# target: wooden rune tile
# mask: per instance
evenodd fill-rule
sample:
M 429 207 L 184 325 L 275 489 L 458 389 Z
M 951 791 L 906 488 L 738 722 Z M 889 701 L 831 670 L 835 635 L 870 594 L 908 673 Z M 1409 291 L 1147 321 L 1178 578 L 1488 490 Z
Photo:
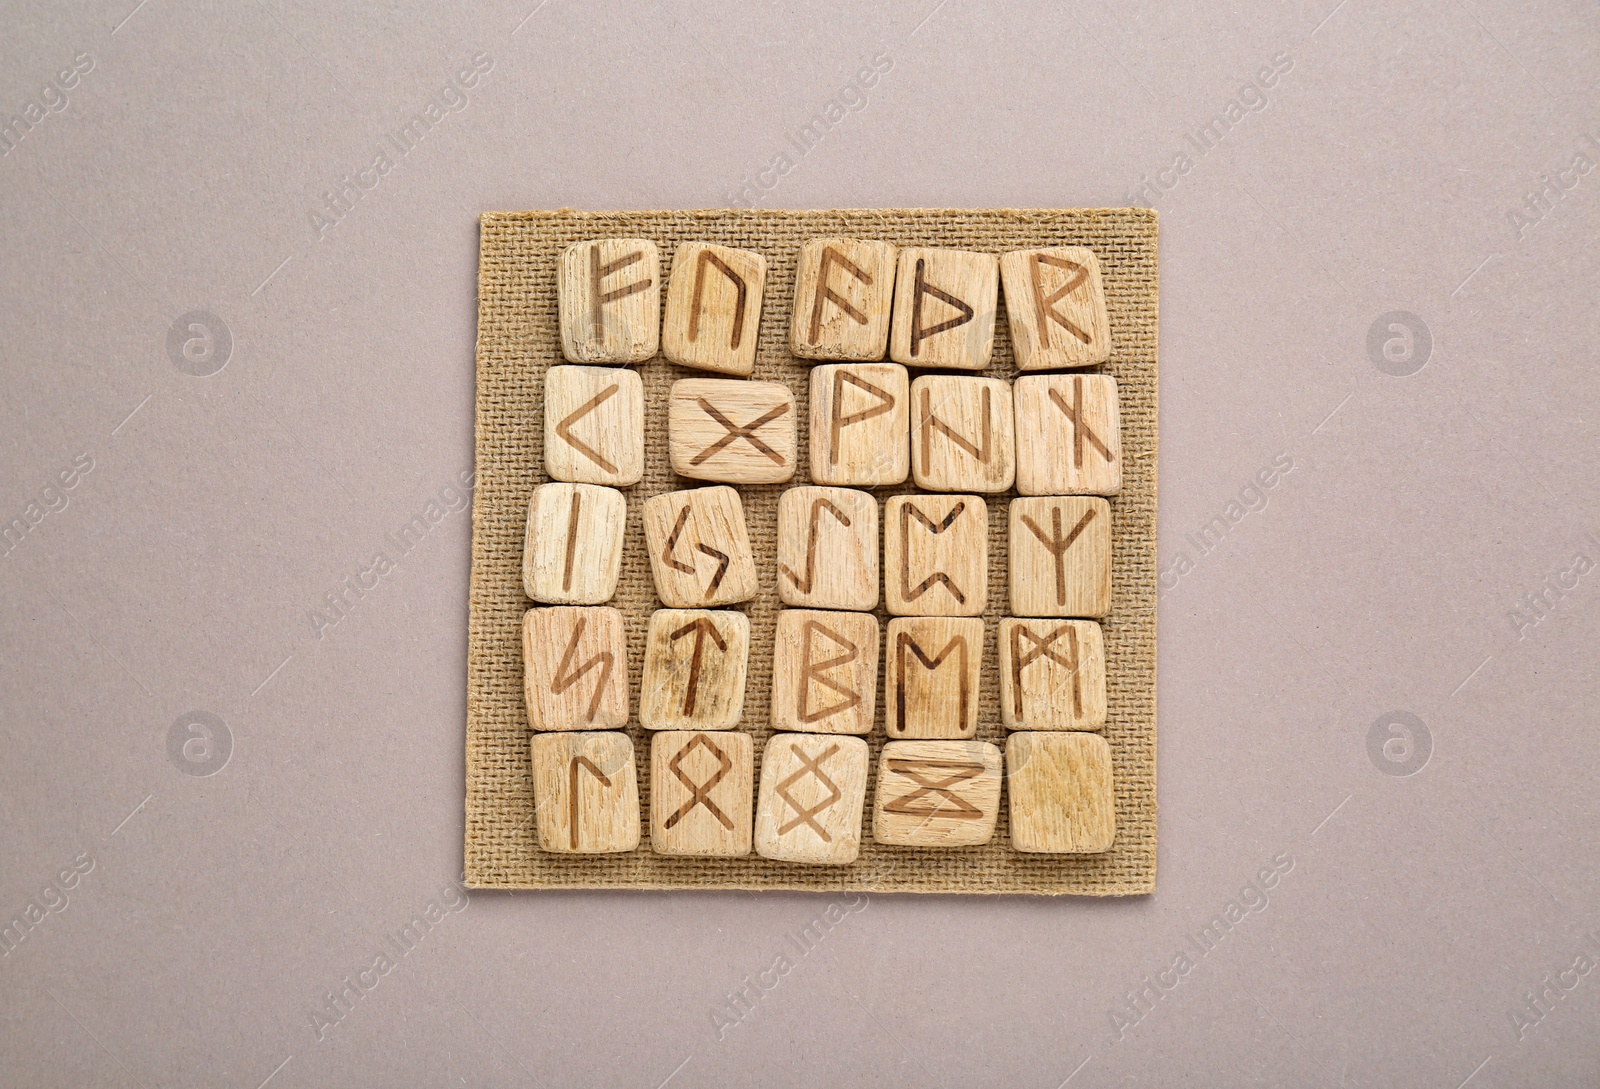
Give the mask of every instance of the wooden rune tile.
M 888 623 L 885 647 L 886 735 L 891 739 L 965 739 L 976 735 L 984 637 L 983 620 L 976 617 L 896 617 Z
M 658 494 L 643 504 L 643 528 L 658 596 L 666 606 L 678 608 L 713 607 L 749 600 L 757 594 L 758 583 L 740 497 L 732 487 L 721 486 Z
M 899 251 L 890 339 L 890 359 L 909 366 L 944 369 L 982 370 L 991 360 L 998 296 L 998 258 L 992 254 L 933 248 L 907 248 Z
M 774 730 L 837 734 L 869 734 L 874 723 L 879 654 L 879 624 L 871 613 L 787 609 L 776 616 L 770 704 L 771 722 Z
M 640 723 L 648 730 L 728 730 L 739 724 L 744 704 L 749 643 L 749 619 L 741 612 L 680 609 L 665 609 L 654 612 L 649 622 L 640 693 Z
M 761 253 L 698 242 L 685 242 L 675 252 L 668 286 L 662 332 L 662 352 L 673 364 L 748 377 L 754 365 L 767 261 Z
M 780 483 L 794 476 L 796 448 L 796 403 L 792 391 L 783 383 L 717 379 L 682 379 L 671 385 L 668 408 L 668 435 L 670 462 L 675 473 L 689 478 L 747 484 Z
M 754 831 L 755 850 L 765 858 L 801 863 L 843 865 L 856 861 L 859 851 L 869 756 L 868 743 L 857 737 L 781 733 L 770 737 L 763 755 Z
M 998 635 L 1003 725 L 1012 730 L 1097 731 L 1103 728 L 1107 715 L 1107 691 L 1104 640 L 1100 625 L 1092 621 L 1052 619 L 1007 618 L 1000 621 Z
M 1014 498 L 1009 511 L 1009 581 L 1012 612 L 1019 616 L 1104 617 L 1111 609 L 1111 512 L 1106 499 L 1076 496 Z
M 883 359 L 887 346 L 895 272 L 895 247 L 888 242 L 822 238 L 806 241 L 800 251 L 790 334 L 791 353 L 800 358 L 871 361 Z
M 1014 391 L 1016 426 L 1016 486 L 1022 495 L 1114 495 L 1120 490 L 1122 474 L 1119 403 L 1116 382 L 1111 376 L 1096 374 L 1024 375 L 1016 381 Z
M 554 480 L 624 487 L 640 482 L 644 469 L 643 406 L 643 384 L 637 372 L 621 368 L 560 365 L 549 368 L 546 375 L 544 415 L 544 454 L 546 471 Z
M 617 585 L 626 519 L 626 499 L 620 491 L 599 485 L 554 483 L 536 486 L 530 501 L 526 527 L 522 574 L 525 593 L 533 600 L 553 604 L 600 604 L 612 599 Z
M 987 606 L 987 558 L 988 518 L 985 500 L 975 495 L 908 495 L 890 497 L 884 510 L 884 604 L 891 615 L 944 616 L 981 616 Z
M 640 810 L 633 745 L 624 731 L 584 731 L 564 733 L 537 733 L 532 736 L 531 751 L 536 828 L 541 849 L 557 853 L 607 853 L 633 851 L 640 844 Z
M 869 486 L 902 484 L 910 474 L 909 375 L 905 367 L 893 363 L 820 365 L 810 373 L 810 406 L 809 465 L 811 478 L 818 484 Z
M 564 357 L 572 363 L 638 363 L 652 358 L 658 350 L 660 323 L 660 260 L 657 245 L 648 239 L 598 239 L 567 246 L 561 256 L 558 289 L 561 340 Z
M 917 486 L 934 491 L 1004 492 L 1013 485 L 1016 468 L 1012 387 L 1004 380 L 966 376 L 930 375 L 917 378 L 911 385 L 911 436 L 913 475 Z
M 964 740 L 888 741 L 881 750 L 871 833 L 877 843 L 896 846 L 959 847 L 982 845 L 992 840 L 999 811 L 1003 760 L 1000 747 L 987 742 Z
M 1007 790 L 1010 798 L 1010 828 L 1013 847 L 1018 851 L 1040 853 L 1099 853 L 1111 849 L 1116 830 L 1111 754 L 1106 740 L 1098 734 L 1062 732 L 1023 732 L 1011 734 L 1006 741 Z
M 530 726 L 535 731 L 606 730 L 626 726 L 629 715 L 626 645 L 621 612 L 613 607 L 557 607 L 529 609 L 524 616 L 522 636 L 525 694 Z
M 651 850 L 661 855 L 699 857 L 736 857 L 748 855 L 752 848 L 754 785 L 754 747 L 751 735 L 741 732 L 660 731 L 651 737 Z
M 785 491 L 779 499 L 777 548 L 779 594 L 786 605 L 824 609 L 871 610 L 877 606 L 879 591 L 879 513 L 876 499 L 867 492 L 833 487 L 796 487 Z
M 1011 251 L 1000 259 L 1010 331 L 1019 369 L 1026 371 L 1074 368 L 1103 363 L 1110 357 L 1110 339 L 1108 317 L 1099 264 L 1093 252 L 1085 247 L 1057 247 Z

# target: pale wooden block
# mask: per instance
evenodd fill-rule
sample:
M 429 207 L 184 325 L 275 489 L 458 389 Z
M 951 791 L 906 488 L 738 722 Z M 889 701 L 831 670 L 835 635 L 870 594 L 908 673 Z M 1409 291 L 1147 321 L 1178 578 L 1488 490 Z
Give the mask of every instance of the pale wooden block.
M 1099 624 L 1092 621 L 1007 618 L 1000 621 L 998 635 L 1003 725 L 1012 730 L 1102 730 L 1107 716 L 1106 664 L 1103 634 Z
M 544 452 L 546 472 L 555 480 L 625 487 L 641 481 L 644 467 L 643 410 L 643 385 L 638 373 L 622 368 L 560 365 L 551 367 L 546 372 L 544 415 Z
M 563 354 L 572 363 L 638 363 L 652 358 L 658 350 L 660 322 L 660 264 L 658 246 L 648 239 L 598 239 L 569 245 L 562 252 L 558 285 L 560 326 Z
M 819 484 L 873 486 L 899 484 L 906 480 L 910 472 L 910 416 L 909 373 L 897 363 L 824 365 L 813 368 L 810 379 L 810 476 Z
M 698 857 L 736 857 L 748 855 L 752 848 L 754 785 L 753 740 L 749 734 L 738 732 L 667 731 L 653 734 L 651 745 L 651 847 L 658 855 Z
M 1105 362 L 1110 354 L 1109 324 L 1100 268 L 1093 251 L 1083 247 L 1058 247 L 1007 252 L 1000 260 L 1010 329 L 1019 369 L 1026 371 L 1082 367 Z
M 626 500 L 622 493 L 612 488 L 585 484 L 551 483 L 534 488 L 527 517 L 522 574 L 525 592 L 532 600 L 554 604 L 601 604 L 613 598 L 618 579 L 626 518 Z
M 933 375 L 918 377 L 911 385 L 912 418 L 911 435 L 913 475 L 917 486 L 934 491 L 969 491 L 994 494 L 1009 489 L 1015 479 L 1016 465 L 1013 400 L 1011 386 L 1005 380 L 964 376 Z
M 643 527 L 658 596 L 669 607 L 689 608 L 725 605 L 752 599 L 759 589 L 740 496 L 732 487 L 720 486 L 658 494 L 643 504 Z
M 911 495 L 890 497 L 884 511 L 884 602 L 889 614 L 908 616 L 981 616 L 987 606 L 987 506 L 982 498 L 972 495 Z
M 858 857 L 869 757 L 868 743 L 856 737 L 779 733 L 769 739 L 763 756 L 754 831 L 755 849 L 764 858 L 802 863 L 845 865 Z
M 556 853 L 607 853 L 633 851 L 640 843 L 640 811 L 633 744 L 622 730 L 533 734 L 531 749 L 536 825 L 541 849 Z
M 669 454 L 673 471 L 684 477 L 746 484 L 781 483 L 794 475 L 797 443 L 795 397 L 784 383 L 710 379 L 685 379 L 674 382 L 669 393 L 668 414 Z
M 1020 616 L 1104 618 L 1111 606 L 1111 520 L 1109 503 L 1103 498 L 1081 496 L 1023 497 L 1012 500 L 1009 513 L 1009 581 L 1012 612 Z
M 628 662 L 622 615 L 615 607 L 557 607 L 531 609 L 525 612 L 522 635 L 526 700 L 531 728 L 535 731 L 561 731 L 607 729 L 625 727 L 629 717 Z
M 728 730 L 737 725 L 742 715 L 746 684 L 750 621 L 742 612 L 665 609 L 654 612 L 649 622 L 640 693 L 640 723 L 648 730 Z
M 896 846 L 959 847 L 982 845 L 992 840 L 999 811 L 1003 760 L 1000 748 L 992 743 L 967 740 L 888 741 L 881 751 L 873 816 L 873 838 L 877 843 Z
M 1122 472 L 1119 399 L 1115 379 L 1102 374 L 1028 375 L 1017 379 L 1014 390 L 1016 425 L 1016 488 L 1022 495 L 1115 494 L 1120 491 Z
M 909 366 L 964 370 L 982 370 L 991 360 L 998 296 L 998 260 L 996 255 L 950 249 L 908 248 L 899 252 L 890 340 L 890 359 Z
M 783 492 L 778 503 L 778 584 L 781 598 L 786 605 L 820 609 L 870 610 L 876 607 L 879 594 L 879 513 L 876 499 L 866 492 L 832 487 L 796 487 Z
M 775 730 L 836 734 L 869 734 L 874 723 L 879 654 L 879 623 L 871 613 L 787 609 L 776 616 L 773 671 L 770 695 L 771 724 Z
M 1110 748 L 1102 736 L 1087 733 L 1037 732 L 1011 734 L 1005 743 L 1012 843 L 1017 851 L 1037 853 L 1099 853 L 1109 850 L 1115 838 L 1115 809 Z
M 680 243 L 673 257 L 662 329 L 662 351 L 671 362 L 687 367 L 745 376 L 753 371 L 767 262 L 761 253 L 698 242 Z
M 790 336 L 791 353 L 800 358 L 869 361 L 882 359 L 886 352 L 895 274 L 895 247 L 889 242 L 823 238 L 804 242 L 799 255 Z
M 976 617 L 897 617 L 889 621 L 885 647 L 886 734 L 890 739 L 970 739 L 976 734 L 984 636 L 983 620 Z

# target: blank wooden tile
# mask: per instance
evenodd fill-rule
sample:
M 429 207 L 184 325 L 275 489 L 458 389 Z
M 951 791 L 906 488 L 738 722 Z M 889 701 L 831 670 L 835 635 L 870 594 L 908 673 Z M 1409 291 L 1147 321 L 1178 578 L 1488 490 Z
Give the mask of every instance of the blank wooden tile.
M 556 483 L 536 486 L 530 501 L 526 527 L 522 575 L 526 595 L 536 601 L 554 604 L 601 604 L 613 598 L 618 578 L 626 518 L 626 501 L 621 491 L 597 485 Z
M 732 487 L 721 486 L 658 494 L 644 502 L 642 522 L 657 594 L 666 606 L 679 608 L 711 607 L 749 600 L 757 594 L 758 584 L 740 497 Z
M 868 734 L 874 723 L 879 654 L 879 624 L 871 613 L 788 609 L 777 614 L 774 641 L 774 662 L 770 696 L 771 722 L 774 730 L 837 734 Z
M 681 243 L 674 255 L 667 294 L 662 333 L 662 352 L 674 364 L 747 377 L 753 369 L 767 266 L 766 258 L 760 253 L 698 242 Z
M 651 741 L 651 848 L 660 855 L 698 857 L 738 857 L 751 853 L 754 789 L 754 748 L 751 736 L 741 732 L 666 731 L 654 734 Z
M 1002 492 L 1012 487 L 1016 469 L 1013 403 L 1011 385 L 1003 380 L 965 376 L 931 375 L 917 378 L 911 385 L 911 436 L 913 476 L 918 487 L 934 491 Z
M 1012 730 L 1099 730 L 1106 724 L 1107 700 L 1104 640 L 1099 623 L 1080 620 L 1008 618 L 1001 620 L 998 633 L 1003 725 Z
M 804 242 L 799 255 L 790 336 L 791 353 L 800 358 L 869 361 L 882 359 L 886 352 L 895 273 L 895 247 L 889 242 L 823 238 Z
M 995 255 L 949 249 L 909 248 L 899 251 L 890 342 L 890 358 L 904 365 L 940 369 L 981 370 L 990 362 L 998 297 L 998 260 Z
M 749 619 L 741 612 L 663 608 L 653 613 L 649 622 L 640 692 L 640 722 L 645 728 L 655 730 L 727 730 L 737 725 L 743 712 L 749 643 Z
M 1007 788 L 1010 801 L 1010 829 L 1013 847 L 1018 851 L 1037 853 L 1099 853 L 1109 850 L 1115 838 L 1115 810 L 1110 749 L 1104 737 L 1090 733 L 1039 732 L 1011 734 L 1006 741 Z
M 1016 424 L 1016 489 L 1023 495 L 1115 494 L 1120 490 L 1122 473 L 1119 402 L 1116 382 L 1111 376 L 1096 374 L 1026 375 L 1018 378 L 1014 389 Z
M 987 506 L 982 498 L 972 495 L 912 495 L 890 497 L 884 510 L 884 595 L 886 608 L 891 615 L 946 616 L 981 616 L 987 604 Z
M 820 484 L 874 486 L 904 483 L 910 472 L 909 399 L 909 373 L 897 363 L 824 365 L 813 368 L 810 379 L 810 404 L 809 469 L 812 480 Z
M 644 474 L 643 385 L 637 372 L 620 368 L 559 365 L 546 371 L 544 415 L 544 451 L 546 471 L 554 480 L 625 487 L 639 482 Z
M 779 733 L 769 739 L 763 755 L 754 834 L 756 853 L 774 860 L 816 864 L 845 865 L 858 857 L 869 756 L 867 743 L 855 737 Z
M 777 483 L 789 480 L 795 471 L 796 439 L 796 411 L 794 393 L 783 383 L 717 379 L 685 379 L 674 382 L 669 393 L 668 418 L 669 454 L 673 470 L 683 477 L 748 484 Z
M 581 732 L 533 734 L 531 749 L 536 826 L 541 849 L 557 853 L 614 853 L 634 850 L 640 843 L 640 811 L 633 744 L 623 731 L 585 731 Z
M 999 809 L 1003 762 L 1000 747 L 987 742 L 964 740 L 922 740 L 918 741 L 890 741 L 882 748 L 873 813 L 873 838 L 877 843 L 896 846 L 959 847 L 981 845 L 992 840 Z
M 879 514 L 876 498 L 865 492 L 833 487 L 796 487 L 783 492 L 778 505 L 778 585 L 781 598 L 786 605 L 823 609 L 871 610 L 876 606 L 879 594 Z
M 558 281 L 559 314 L 563 354 L 571 363 L 638 363 L 652 358 L 658 350 L 660 321 L 660 263 L 657 245 L 648 239 L 599 239 L 573 244 L 563 250 Z
M 1014 251 L 1000 258 L 1010 330 L 1019 369 L 1026 371 L 1074 368 L 1106 362 L 1110 352 L 1109 326 L 1100 268 L 1093 251 L 1082 247 L 1060 247 Z
M 526 700 L 531 728 L 536 731 L 586 730 L 619 728 L 627 724 L 629 713 L 626 644 L 621 613 L 613 607 L 556 607 L 530 609 L 525 613 L 522 632 Z
M 1020 616 L 1104 617 L 1111 608 L 1111 519 L 1109 503 L 1101 498 L 1078 496 L 1014 498 L 1009 514 L 1009 578 L 1012 612 Z
M 983 620 L 975 617 L 895 617 L 888 624 L 885 648 L 886 734 L 891 739 L 956 739 L 973 737 L 976 732 L 984 638 Z

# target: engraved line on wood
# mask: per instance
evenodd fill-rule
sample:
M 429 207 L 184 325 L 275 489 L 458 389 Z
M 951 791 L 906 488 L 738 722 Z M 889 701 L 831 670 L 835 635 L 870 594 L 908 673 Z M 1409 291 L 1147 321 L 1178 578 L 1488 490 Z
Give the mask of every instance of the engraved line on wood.
M 609 788 L 612 784 L 608 776 L 603 773 L 597 765 L 586 756 L 580 755 L 572 759 L 569 768 L 569 835 L 570 849 L 577 850 L 579 846 L 579 774 L 580 768 L 588 770 L 601 785 Z
M 1091 344 L 1092 337 L 1055 309 L 1053 304 L 1086 282 L 1088 278 L 1087 267 L 1072 260 L 1042 253 L 1036 253 L 1030 266 L 1033 293 L 1041 349 L 1049 348 L 1049 321 L 1054 320 L 1085 345 Z M 1046 264 L 1068 270 L 1069 275 L 1066 283 L 1047 297 L 1044 293 L 1042 282 L 1042 266 Z
M 1022 514 L 1020 519 L 1053 556 L 1056 599 L 1058 605 L 1066 605 L 1066 588 L 1064 555 L 1097 513 L 1096 508 L 1091 507 L 1066 536 L 1062 536 L 1062 513 L 1060 506 L 1052 506 L 1052 528 L 1049 538 L 1028 514 Z
M 586 721 L 593 722 L 614 664 L 614 656 L 608 650 L 597 653 L 573 672 L 569 670 L 586 626 L 587 617 L 579 617 L 556 674 L 550 685 L 551 694 L 561 695 L 596 667 L 600 667 L 600 674 L 589 703 Z
M 789 412 L 788 402 L 776 406 L 748 424 L 740 425 L 734 423 L 712 403 L 705 398 L 696 398 L 697 403 L 705 412 L 725 428 L 726 434 L 705 448 L 691 460 L 690 465 L 698 466 L 738 440 L 743 439 L 779 466 L 785 463 L 782 456 L 754 434 L 758 429 Z
M 896 729 L 903 735 L 906 730 L 908 677 L 907 672 L 907 650 L 920 661 L 924 669 L 931 673 L 940 669 L 953 650 L 958 654 L 955 663 L 958 671 L 959 691 L 957 722 L 963 726 L 967 720 L 970 695 L 968 668 L 968 643 L 964 636 L 959 634 L 952 637 L 935 657 L 930 658 L 912 634 L 901 630 L 898 634 L 896 644 L 895 665 L 897 692 Z
M 664 829 L 672 829 L 698 805 L 704 805 L 710 814 L 729 831 L 733 830 L 733 820 L 710 798 L 710 793 L 732 769 L 734 764 L 728 754 L 712 742 L 705 734 L 698 733 L 668 761 L 668 768 L 691 793 L 689 800 L 663 822 Z M 703 748 L 719 761 L 719 767 L 705 783 L 695 783 L 681 767 L 681 762 L 697 747 Z
M 872 277 L 832 246 L 824 246 L 821 258 L 809 329 L 809 343 L 816 347 L 820 339 L 824 301 L 832 301 L 848 316 L 858 324 L 867 325 L 868 317 L 828 285 L 828 275 L 832 267 L 837 264 L 866 286 L 872 286 Z
M 830 513 L 846 528 L 852 525 L 850 517 L 830 500 L 824 497 L 818 497 L 813 502 L 809 517 L 805 572 L 803 580 L 788 564 L 780 565 L 781 570 L 801 593 L 811 593 L 815 572 L 817 540 L 820 528 L 820 515 L 825 510 Z
M 1073 429 L 1073 460 L 1075 469 L 1082 469 L 1085 442 L 1094 447 L 1108 463 L 1113 458 L 1107 446 L 1089 426 L 1083 415 L 1082 402 L 1082 378 L 1073 377 L 1073 400 L 1070 407 L 1057 389 L 1050 388 L 1049 398 L 1067 418 Z
M 708 634 L 720 652 L 726 652 L 727 645 L 713 621 L 706 617 L 699 617 L 669 635 L 672 642 L 692 633 L 694 640 L 682 714 L 686 717 L 692 716 L 695 710 L 701 669 L 704 640 Z
M 696 571 L 696 566 L 691 563 L 685 563 L 675 558 L 675 548 L 681 534 L 692 512 L 692 503 L 685 503 L 676 520 L 674 526 L 665 543 L 662 554 L 663 561 L 669 566 L 681 572 L 693 575 Z
M 887 762 L 887 771 L 910 778 L 917 785 L 915 789 L 892 800 L 884 806 L 884 812 L 928 818 L 936 817 L 961 820 L 983 818 L 983 811 L 951 789 L 957 784 L 975 778 L 984 772 L 983 764 L 960 761 L 890 758 Z M 914 804 L 925 797 L 930 800 L 920 806 Z
M 747 287 L 743 277 L 710 250 L 701 250 L 697 259 L 687 336 L 689 342 L 694 342 L 698 336 L 701 312 L 703 304 L 704 274 L 707 264 L 713 265 L 735 285 L 737 297 L 733 316 L 729 350 L 737 350 L 741 344 L 747 296 Z
M 592 448 L 572 435 L 571 430 L 574 424 L 585 416 L 594 411 L 618 392 L 620 385 L 613 384 L 600 392 L 564 418 L 557 426 L 556 431 L 557 435 L 604 470 L 611 473 L 619 471 L 615 465 Z
M 979 444 L 974 444 L 933 414 L 931 407 L 931 390 L 925 385 L 920 391 L 921 437 L 921 451 L 922 473 L 926 475 L 930 470 L 932 433 L 937 430 L 982 464 L 989 464 L 992 452 L 992 389 L 986 385 L 982 389 L 982 411 L 981 438 Z
M 960 326 L 972 320 L 974 315 L 973 308 L 960 299 L 927 281 L 925 275 L 925 259 L 919 257 L 915 266 L 912 317 L 909 350 L 912 357 L 917 357 L 922 341 L 940 333 Z M 922 324 L 922 308 L 924 295 L 931 295 L 961 311 L 961 316 L 948 319 L 925 329 Z
M 803 824 L 808 826 L 825 842 L 831 842 L 831 835 L 813 819 L 827 810 L 844 795 L 838 786 L 822 769 L 822 764 L 839 749 L 835 742 L 819 755 L 811 756 L 796 743 L 791 750 L 802 766 L 779 782 L 774 791 L 797 815 L 777 829 L 777 835 L 781 836 Z M 814 806 L 803 809 L 787 790 L 807 774 L 813 775 L 830 793 L 828 797 Z
M 1024 699 L 1022 675 L 1025 668 L 1043 657 L 1066 668 L 1072 684 L 1073 719 L 1082 718 L 1081 678 L 1079 671 L 1079 647 L 1075 626 L 1067 622 L 1042 637 L 1023 624 L 1014 625 L 1011 632 L 1011 648 L 1013 703 L 1015 716 L 1020 720 L 1024 712 Z M 1064 657 L 1051 647 L 1064 632 L 1068 637 L 1068 655 Z M 1025 654 L 1021 648 L 1024 637 L 1034 645 Z
M 571 500 L 567 531 L 563 579 L 563 592 L 570 592 L 571 588 L 582 498 L 582 493 L 575 489 Z
M 593 244 L 590 249 L 590 261 L 593 334 L 596 340 L 603 343 L 605 332 L 602 313 L 603 306 L 649 288 L 653 281 L 651 277 L 608 291 L 602 290 L 602 282 L 606 277 L 643 259 L 645 253 L 641 250 L 604 264 L 600 260 L 600 244 Z
M 809 724 L 853 708 L 860 704 L 862 697 L 859 693 L 840 682 L 826 675 L 826 671 L 846 665 L 856 660 L 860 650 L 853 641 L 815 620 L 806 620 L 802 626 L 802 668 L 798 681 L 796 704 L 801 721 Z M 812 681 L 846 698 L 834 705 L 817 711 L 810 710 L 810 685 Z M 818 661 L 813 659 L 813 637 L 819 633 L 844 650 L 841 654 Z
M 831 408 L 829 456 L 829 464 L 837 464 L 838 459 L 840 432 L 845 427 L 861 423 L 894 410 L 896 401 L 894 396 L 876 385 L 841 369 L 835 373 Z M 879 403 L 870 408 L 846 415 L 842 414 L 842 397 L 845 382 L 879 398 Z
M 942 571 L 935 571 L 913 589 L 910 583 L 910 521 L 913 516 L 931 533 L 937 535 L 947 530 L 965 510 L 967 504 L 963 501 L 957 503 L 938 524 L 934 522 L 911 502 L 904 503 L 901 508 L 900 544 L 902 549 L 901 564 L 901 587 L 903 600 L 913 601 L 932 588 L 935 583 L 942 583 L 958 603 L 965 603 L 965 594 L 949 575 Z

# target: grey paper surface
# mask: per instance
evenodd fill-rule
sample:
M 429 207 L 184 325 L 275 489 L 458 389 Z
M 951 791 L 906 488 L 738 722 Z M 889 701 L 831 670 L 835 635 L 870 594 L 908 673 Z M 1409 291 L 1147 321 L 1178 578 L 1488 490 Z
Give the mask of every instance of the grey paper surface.
M 1593 794 L 1600 383 L 1594 380 L 1600 15 L 1500 3 L 1072 6 L 1034 14 L 955 0 L 900 9 L 495 4 L 461 11 L 348 12 L 274 2 L 226 8 L 127 3 L 10 11 L 0 63 L 0 293 L 5 321 L 0 518 L 13 528 L 0 557 L 0 925 L 0 1041 L 6 1083 L 137 1086 L 914 1084 L 1567 1085 L 1597 1080 L 1600 936 Z M 781 894 L 464 894 L 460 888 L 476 217 L 487 208 L 719 207 L 738 200 L 766 207 L 1156 206 L 1162 214 L 1161 874 L 1155 895 L 1126 901 L 857 897 Z

